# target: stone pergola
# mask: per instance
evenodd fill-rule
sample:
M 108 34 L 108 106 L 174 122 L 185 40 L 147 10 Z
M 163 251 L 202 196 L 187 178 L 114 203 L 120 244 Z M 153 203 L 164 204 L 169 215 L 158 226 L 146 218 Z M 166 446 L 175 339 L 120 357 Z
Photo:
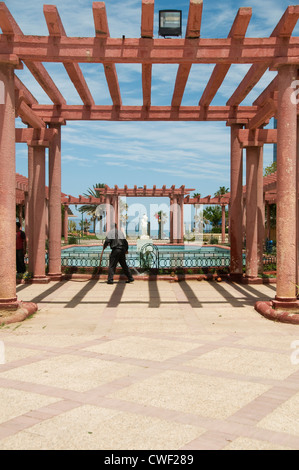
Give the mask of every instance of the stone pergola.
M 49 147 L 49 279 L 61 279 L 61 143 L 62 127 L 69 121 L 78 120 L 143 121 L 221 121 L 229 127 L 231 137 L 230 160 L 230 202 L 231 280 L 242 281 L 243 149 L 246 148 L 246 240 L 252 259 L 259 259 L 258 236 L 261 221 L 260 214 L 264 211 L 263 190 L 263 145 L 277 142 L 277 287 L 275 305 L 292 307 L 297 306 L 298 263 L 297 242 L 298 224 L 297 205 L 298 157 L 297 153 L 298 111 L 295 91 L 299 64 L 299 38 L 291 36 L 299 16 L 299 6 L 289 6 L 268 38 L 248 38 L 246 33 L 252 13 L 251 8 L 240 8 L 232 22 L 232 26 L 227 38 L 201 38 L 202 0 L 190 0 L 185 38 L 170 39 L 154 38 L 154 0 L 142 0 L 140 38 L 110 38 L 105 2 L 92 3 L 94 37 L 68 37 L 56 7 L 51 5 L 44 5 L 44 14 L 49 33 L 45 36 L 35 35 L 25 36 L 4 2 L 0 2 L 0 94 L 2 98 L 0 120 L 0 308 L 17 304 L 15 262 L 15 142 L 25 142 L 28 146 L 28 179 L 33 194 L 44 195 L 45 147 Z M 151 89 L 152 69 L 157 64 L 179 64 L 170 106 L 151 106 Z M 141 78 L 143 99 L 139 106 L 127 106 L 123 104 L 115 64 L 141 64 Z M 78 63 L 103 65 L 111 99 L 110 107 L 95 103 Z M 214 69 L 198 102 L 191 106 L 182 106 L 182 100 L 192 64 L 214 64 Z M 56 62 L 64 66 L 82 101 L 82 105 L 68 105 L 42 62 Z M 250 64 L 250 68 L 228 101 L 221 106 L 210 105 L 232 64 Z M 39 103 L 14 72 L 25 65 L 52 101 L 52 106 Z M 250 106 L 242 106 L 242 102 L 268 69 L 277 72 L 275 78 Z M 38 203 L 32 208 L 33 195 L 29 201 L 29 210 L 36 226 L 35 233 L 44 233 L 44 207 Z M 15 116 L 20 117 L 29 128 L 15 129 Z M 264 129 L 272 117 L 277 118 L 277 129 Z M 41 251 L 42 245 L 37 238 L 34 250 Z M 255 277 L 255 271 L 247 273 L 248 280 Z
M 111 218 L 113 222 L 119 220 L 119 197 L 168 197 L 170 201 L 170 243 L 184 243 L 184 210 L 185 196 L 195 189 L 194 188 L 188 189 L 183 185 L 179 188 L 175 188 L 175 184 L 168 189 L 164 184 L 162 188 L 156 188 L 155 184 L 153 188 L 149 188 L 145 185 L 141 187 L 134 186 L 133 188 L 128 188 L 125 184 L 124 188 L 119 188 L 116 184 L 113 189 L 106 185 L 105 188 L 95 188 L 95 189 L 105 201 L 106 209 L 106 223 L 108 227 L 111 225 Z M 113 209 L 113 214 L 111 214 L 110 207 Z

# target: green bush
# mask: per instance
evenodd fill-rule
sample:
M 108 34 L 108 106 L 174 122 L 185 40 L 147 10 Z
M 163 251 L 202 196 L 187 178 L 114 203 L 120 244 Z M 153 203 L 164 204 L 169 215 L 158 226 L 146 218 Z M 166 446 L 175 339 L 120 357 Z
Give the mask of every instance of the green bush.
M 73 244 L 77 244 L 77 238 L 73 236 L 69 236 L 71 237 L 68 237 L 68 244 L 73 245 Z

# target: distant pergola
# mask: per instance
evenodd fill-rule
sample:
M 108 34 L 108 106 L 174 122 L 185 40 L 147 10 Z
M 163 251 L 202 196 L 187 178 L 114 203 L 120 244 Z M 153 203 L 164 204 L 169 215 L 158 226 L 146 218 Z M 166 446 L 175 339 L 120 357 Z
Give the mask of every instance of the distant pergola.
M 299 38 L 291 36 L 299 16 L 299 6 L 289 6 L 268 38 L 245 38 L 252 12 L 250 8 L 239 8 L 227 38 L 204 38 L 200 37 L 203 1 L 190 0 L 187 25 L 185 37 L 172 39 L 154 38 L 154 0 L 142 0 L 140 38 L 110 38 L 105 2 L 93 2 L 92 7 L 95 33 L 93 37 L 68 37 L 55 5 L 45 5 L 43 10 L 49 33 L 45 36 L 37 35 L 24 35 L 4 2 L 0 2 L 0 95 L 2 99 L 0 120 L 0 306 L 9 306 L 17 304 L 15 270 L 15 205 L 15 142 L 22 142 L 28 145 L 29 223 L 39 235 L 32 248 L 34 281 L 44 282 L 50 279 L 61 279 L 61 134 L 63 125 L 73 120 L 144 121 L 223 121 L 230 129 L 231 138 L 230 161 L 230 223 L 231 259 L 230 272 L 231 280 L 243 281 L 242 236 L 243 190 L 243 149 L 246 148 L 246 282 L 255 282 L 258 278 L 262 242 L 258 228 L 264 211 L 263 190 L 263 144 L 277 143 L 277 290 L 274 304 L 280 306 L 297 306 L 296 283 L 298 284 L 298 250 L 296 242 L 299 231 L 297 211 L 297 182 L 298 178 L 297 151 L 297 102 L 294 96 L 299 64 Z M 178 69 L 170 106 L 151 106 L 152 69 L 157 64 L 178 64 Z M 142 102 L 139 106 L 128 106 L 123 103 L 115 64 L 141 64 Z M 103 65 L 111 99 L 110 107 L 95 103 L 80 67 L 79 63 Z M 214 64 L 214 69 L 198 102 L 191 106 L 182 106 L 182 101 L 192 64 Z M 44 67 L 43 62 L 62 63 L 82 101 L 81 105 L 69 105 Z M 210 105 L 232 64 L 250 64 L 250 68 L 228 101 L 221 106 Z M 44 200 L 45 147 L 49 148 L 49 270 L 46 277 L 44 264 L 45 210 L 39 199 Z M 23 68 L 24 64 L 52 101 L 51 105 L 40 104 L 14 72 Z M 278 72 L 273 80 L 250 106 L 241 106 L 242 102 L 268 69 Z M 15 129 L 15 116 L 19 116 L 29 128 Z M 277 118 L 277 129 L 264 129 L 272 117 Z
M 129 188 L 125 185 L 123 188 L 119 188 L 116 184 L 113 189 L 106 185 L 105 188 L 94 188 L 104 200 L 107 208 L 106 211 L 106 222 L 107 226 L 111 226 L 111 221 L 115 222 L 119 220 L 119 197 L 168 197 L 170 201 L 170 243 L 183 243 L 184 239 L 184 210 L 185 196 L 190 194 L 191 191 L 194 191 L 194 188 L 188 189 L 183 185 L 178 189 L 174 185 L 169 188 L 164 185 L 160 188 L 156 188 L 155 184 L 153 188 L 149 188 L 145 185 L 138 188 L 136 184 L 133 188 Z M 112 215 L 109 209 L 110 206 L 112 209 Z

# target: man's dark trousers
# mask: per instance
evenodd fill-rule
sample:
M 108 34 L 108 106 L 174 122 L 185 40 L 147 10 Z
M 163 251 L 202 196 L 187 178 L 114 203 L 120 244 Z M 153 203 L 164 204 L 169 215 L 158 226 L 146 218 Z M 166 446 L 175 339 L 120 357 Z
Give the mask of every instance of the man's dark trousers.
M 108 282 L 113 282 L 113 279 L 117 264 L 119 262 L 122 268 L 124 273 L 128 278 L 132 282 L 133 278 L 127 265 L 126 260 L 125 252 L 123 249 L 119 248 L 113 248 L 111 254 L 110 253 L 109 263 L 108 278 Z

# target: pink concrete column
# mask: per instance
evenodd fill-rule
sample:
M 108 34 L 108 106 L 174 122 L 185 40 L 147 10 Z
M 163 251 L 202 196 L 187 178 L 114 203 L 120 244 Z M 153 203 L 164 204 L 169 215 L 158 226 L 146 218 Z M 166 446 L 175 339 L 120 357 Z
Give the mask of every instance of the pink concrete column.
M 60 280 L 61 278 L 61 124 L 51 124 L 50 127 L 58 130 L 58 132 L 51 141 L 49 149 L 49 270 L 48 275 L 51 279 Z
M 179 243 L 184 243 L 184 197 L 183 195 L 179 197 L 180 205 L 179 203 L 180 217 L 180 230 L 179 239 Z
M 40 146 L 33 146 L 33 182 L 32 186 L 33 214 L 34 223 L 33 230 L 33 249 L 34 253 L 33 264 L 33 281 L 44 282 L 47 280 L 45 273 L 45 148 Z
M 34 241 L 33 243 L 34 235 L 34 213 L 33 194 L 34 164 L 34 147 L 28 145 L 28 226 L 26 234 L 28 241 L 27 246 L 28 244 L 28 271 L 33 274 L 34 268 Z
M 258 252 L 258 271 L 261 275 L 263 272 L 263 253 L 265 233 L 265 197 L 263 189 L 263 146 L 259 146 L 257 150 L 259 154 L 258 158 L 257 179 L 257 216 L 258 238 L 257 244 Z
M 16 199 L 15 150 L 15 101 L 14 78 L 14 69 L 12 65 L 0 63 L 0 80 L 1 84 L 4 88 L 4 103 L 0 103 L 0 205 L 0 308 L 8 305 L 17 306 L 16 285 L 16 220 L 15 215 Z
M 170 197 L 170 243 L 173 243 L 173 199 L 174 198 Z
M 63 228 L 64 242 L 67 242 L 68 240 L 68 205 L 65 204 L 64 207 L 64 226 Z
M 257 215 L 258 211 L 257 206 L 257 200 L 258 182 L 257 178 L 259 155 L 259 147 L 246 147 L 246 275 L 247 279 L 257 279 L 258 275 L 258 219 Z
M 221 224 L 222 234 L 222 243 L 225 243 L 225 221 L 226 223 L 225 218 L 225 206 L 223 203 L 222 208 L 222 220 Z
M 292 82 L 297 79 L 297 66 L 291 66 L 285 65 L 278 68 L 278 96 L 277 119 L 277 229 L 277 282 L 276 301 L 275 306 L 282 306 L 287 304 L 291 307 L 296 302 L 296 272 L 297 268 L 296 263 L 297 254 L 296 239 L 296 223 L 297 201 L 296 176 L 297 172 L 296 163 L 297 154 L 296 149 L 297 127 L 297 107 L 296 102 L 292 98 L 293 91 Z
M 173 198 L 173 205 L 172 203 L 173 209 L 173 243 L 178 243 L 179 239 L 178 237 L 179 235 L 179 227 L 178 208 L 178 203 L 177 198 L 175 195 Z
M 242 187 L 243 161 L 242 148 L 238 139 L 238 131 L 242 126 L 238 124 L 231 124 L 231 183 L 230 191 L 231 195 L 230 202 L 230 235 L 231 251 L 230 274 L 231 279 L 235 281 L 240 281 L 242 278 L 243 267 L 242 254 L 242 228 L 243 198 Z

